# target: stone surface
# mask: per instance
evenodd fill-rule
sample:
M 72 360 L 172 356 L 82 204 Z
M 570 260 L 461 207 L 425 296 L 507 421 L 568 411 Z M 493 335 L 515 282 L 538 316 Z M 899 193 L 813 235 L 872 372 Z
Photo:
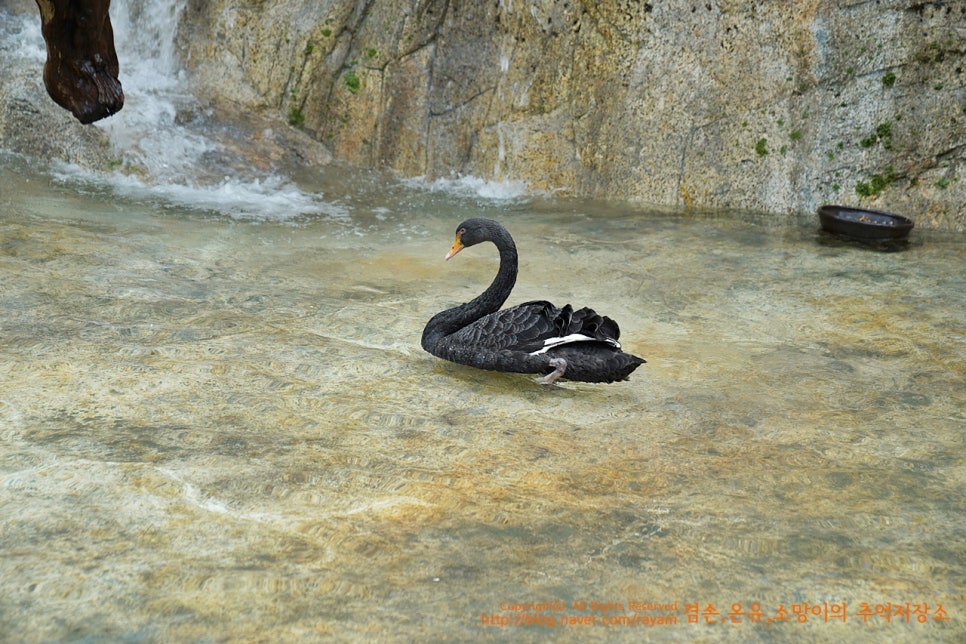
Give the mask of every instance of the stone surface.
M 457 172 L 500 180 L 525 180 L 535 189 L 676 205 L 802 213 L 831 202 L 902 211 L 926 226 L 966 229 L 964 162 L 966 158 L 966 5 L 948 2 L 703 2 L 699 3 L 559 2 L 456 3 L 445 0 L 368 2 L 288 0 L 283 2 L 190 0 L 183 37 L 192 69 L 205 70 L 206 93 L 281 113 L 333 149 L 336 157 L 364 166 L 388 167 L 404 175 L 447 176 Z M 253 90 L 239 89 L 239 78 Z
M 93 168 L 107 168 L 111 162 L 110 143 L 102 130 L 81 125 L 74 120 L 70 113 L 62 109 L 50 99 L 44 88 L 41 64 L 37 69 L 6 67 L 0 86 L 0 148 L 45 160 L 54 159 Z

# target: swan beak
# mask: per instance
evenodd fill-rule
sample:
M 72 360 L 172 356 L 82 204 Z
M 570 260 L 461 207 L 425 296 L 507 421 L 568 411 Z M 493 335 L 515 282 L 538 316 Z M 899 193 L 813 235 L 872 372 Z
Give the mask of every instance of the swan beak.
M 464 247 L 461 241 L 461 236 L 458 234 L 450 250 L 446 255 L 444 259 L 448 260 L 461 251 Z

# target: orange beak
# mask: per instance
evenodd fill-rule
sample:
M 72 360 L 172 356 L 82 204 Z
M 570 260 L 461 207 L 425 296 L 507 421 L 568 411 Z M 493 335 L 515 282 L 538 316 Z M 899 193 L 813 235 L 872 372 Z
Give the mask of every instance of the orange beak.
M 461 235 L 458 233 L 452 246 L 450 250 L 446 255 L 444 259 L 448 260 L 461 251 L 464 247 L 461 241 Z

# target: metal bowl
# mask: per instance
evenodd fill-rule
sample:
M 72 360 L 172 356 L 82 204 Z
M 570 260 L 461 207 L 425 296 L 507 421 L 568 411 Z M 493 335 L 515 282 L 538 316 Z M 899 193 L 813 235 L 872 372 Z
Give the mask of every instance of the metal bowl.
M 900 240 L 906 238 L 914 226 L 914 222 L 910 219 L 902 216 L 872 210 L 833 205 L 820 206 L 818 212 L 822 229 L 829 232 L 865 241 L 883 241 Z

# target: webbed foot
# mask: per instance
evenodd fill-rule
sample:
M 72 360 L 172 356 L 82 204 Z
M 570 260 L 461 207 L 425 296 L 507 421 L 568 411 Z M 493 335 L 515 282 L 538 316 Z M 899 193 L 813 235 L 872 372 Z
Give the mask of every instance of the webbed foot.
M 567 367 L 567 363 L 565 359 L 561 358 L 551 358 L 549 362 L 550 366 L 554 367 L 554 371 L 542 377 L 535 378 L 535 382 L 542 385 L 553 385 L 556 381 L 564 375 Z

